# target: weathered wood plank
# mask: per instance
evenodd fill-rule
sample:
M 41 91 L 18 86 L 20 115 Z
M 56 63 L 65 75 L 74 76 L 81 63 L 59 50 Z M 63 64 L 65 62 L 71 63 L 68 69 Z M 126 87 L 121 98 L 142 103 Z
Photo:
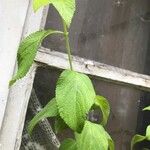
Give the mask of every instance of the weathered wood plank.
M 94 61 L 78 57 L 73 57 L 73 66 L 75 70 L 80 72 L 85 73 L 90 75 L 95 76 L 103 80 L 116 83 L 117 84 L 126 85 L 131 86 L 138 89 L 146 91 L 150 91 L 150 76 L 141 74 L 127 70 L 116 67 L 115 67 L 101 63 Z M 46 64 L 46 65 L 63 69 L 65 69 L 69 68 L 68 59 L 66 54 L 60 52 L 52 51 L 48 49 L 44 48 L 40 48 L 39 50 L 36 58 L 35 61 Z
M 11 4 L 9 0 L 1 0 L 0 3 L 0 16 L 1 20 L 0 27 L 0 66 L 1 70 L 0 77 L 0 121 L 0 131 L 1 129 L 2 123 L 6 106 L 8 96 L 9 88 L 9 82 L 11 78 L 14 71 L 15 64 L 16 58 L 17 49 L 19 44 L 22 33 L 22 31 L 24 24 L 26 16 L 27 8 L 28 8 L 29 0 L 14 0 Z
M 27 76 L 23 79 L 16 82 L 15 85 L 10 88 L 10 92 L 9 94 L 3 122 L 2 129 L 0 135 L 0 149 L 5 150 L 17 150 L 20 148 L 21 138 L 23 128 L 25 119 L 26 112 L 31 92 L 36 69 L 37 65 L 35 63 L 31 68 Z M 28 11 L 24 10 L 27 13 L 26 18 L 25 25 L 24 25 L 22 37 L 26 36 L 27 35 L 40 29 L 45 21 L 48 8 L 42 9 L 35 14 L 33 11 L 31 3 L 32 2 L 31 0 L 29 6 Z M 22 2 L 20 7 L 26 5 L 25 1 L 20 1 Z M 17 45 L 15 48 L 16 48 L 15 53 L 17 53 L 17 47 L 18 47 L 19 43 L 19 41 L 15 44 Z M 11 40 L 16 37 L 16 33 L 15 32 L 12 36 Z M 15 0 L 14 5 L 18 2 L 19 4 L 18 0 Z M 17 9 L 12 9 L 13 11 L 18 9 L 19 6 L 17 6 Z M 17 20 L 14 22 L 18 24 Z M 23 11 L 23 7 L 20 11 Z M 15 17 L 16 16 L 12 17 L 14 19 Z M 7 54 L 9 53 L 7 50 Z M 8 18 L 8 16 L 5 17 Z M 7 46 L 8 48 L 8 43 Z
M 9 99 L 8 97 L 9 102 L 7 103 L 6 110 L 3 123 L 1 132 L 0 137 L 0 149 L 3 150 L 18 150 L 20 146 L 21 140 L 22 131 L 24 123 L 26 112 L 28 104 L 28 101 L 30 97 L 31 92 L 34 79 L 35 71 L 36 67 L 34 64 L 34 67 L 32 67 L 28 74 L 23 80 L 17 81 L 17 85 L 16 83 L 11 89 L 9 95 Z

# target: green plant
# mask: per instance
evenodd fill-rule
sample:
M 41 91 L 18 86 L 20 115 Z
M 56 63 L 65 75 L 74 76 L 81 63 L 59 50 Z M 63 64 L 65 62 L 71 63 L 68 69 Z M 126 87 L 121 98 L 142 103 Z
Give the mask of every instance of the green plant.
M 146 130 L 146 134 L 144 135 L 140 135 L 138 134 L 134 135 L 133 139 L 132 137 L 131 146 L 131 150 L 133 150 L 133 149 L 136 144 L 146 140 L 149 141 L 150 141 L 150 125 L 148 126 L 147 126 Z M 144 107 L 143 111 L 150 111 L 150 106 L 149 106 L 145 108 Z
M 55 117 L 55 128 L 56 132 L 60 132 L 66 128 L 70 128 L 74 131 L 75 139 L 67 139 L 60 145 L 60 150 L 103 150 L 114 150 L 114 143 L 109 134 L 105 131 L 104 127 L 107 123 L 108 118 L 110 113 L 110 107 L 108 101 L 104 97 L 100 96 L 96 96 L 96 94 L 91 81 L 87 75 L 74 71 L 72 61 L 70 44 L 69 43 L 68 29 L 70 26 L 75 10 L 75 0 L 33 0 L 33 7 L 36 12 L 40 7 L 50 4 L 54 6 L 57 10 L 61 17 L 64 31 L 47 30 L 43 30 L 33 33 L 23 40 L 20 45 L 17 56 L 18 60 L 18 71 L 17 73 L 10 82 L 10 85 L 12 85 L 19 79 L 25 76 L 29 70 L 33 62 L 36 55 L 37 50 L 41 43 L 44 38 L 53 34 L 60 34 L 64 36 L 66 44 L 66 48 L 70 65 L 70 69 L 63 71 L 60 76 L 57 82 L 55 96 L 30 122 L 28 128 L 30 135 L 36 124 L 43 119 L 49 117 Z M 100 109 L 103 117 L 101 123 L 98 124 L 90 122 L 87 118 L 88 114 L 91 109 Z

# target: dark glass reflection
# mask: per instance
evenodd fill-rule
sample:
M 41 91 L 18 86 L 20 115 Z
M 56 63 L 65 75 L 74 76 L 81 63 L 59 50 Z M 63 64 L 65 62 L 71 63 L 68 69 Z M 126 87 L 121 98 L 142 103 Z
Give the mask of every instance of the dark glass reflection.
M 87 0 L 77 0 L 77 10 L 70 29 L 70 36 L 71 46 L 73 50 L 73 55 L 76 55 L 108 64 L 127 69 L 141 73 L 144 73 L 145 60 L 148 55 L 149 32 L 150 30 L 149 26 L 150 24 L 150 0 L 93 0 L 95 1 Z M 56 36 L 47 38 L 43 44 L 44 47 L 47 47 L 58 51 L 65 52 L 64 39 L 65 38 Z M 61 29 L 61 20 L 55 9 L 51 6 L 49 10 L 46 24 L 45 28 Z

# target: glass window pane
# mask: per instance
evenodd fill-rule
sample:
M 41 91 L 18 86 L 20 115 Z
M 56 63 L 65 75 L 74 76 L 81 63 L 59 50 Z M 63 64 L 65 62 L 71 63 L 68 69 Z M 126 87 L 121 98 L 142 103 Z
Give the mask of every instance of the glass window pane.
M 149 11 L 150 9 L 150 1 L 148 0 L 106 0 L 93 0 L 95 1 L 87 0 L 77 0 L 77 10 L 70 29 L 70 38 L 72 50 L 73 55 L 76 55 L 111 65 L 141 73 L 147 73 L 147 70 L 145 69 L 146 61 L 149 61 L 150 55 L 148 51 L 149 47 L 150 15 Z M 47 38 L 43 44 L 44 47 L 50 48 L 58 51 L 65 52 L 64 42 L 64 38 L 56 36 Z M 52 6 L 50 7 L 45 28 L 61 29 L 61 20 L 58 14 Z
M 115 141 L 116 146 L 116 150 L 130 150 L 130 142 L 132 137 L 137 130 L 140 134 L 145 132 L 145 128 L 148 123 L 150 119 L 147 114 L 143 114 L 141 110 L 146 106 L 150 104 L 149 99 L 149 95 L 139 90 L 136 90 L 132 88 L 117 85 L 110 83 L 105 82 L 93 77 L 91 77 L 97 94 L 102 95 L 108 99 L 110 103 L 111 107 L 111 113 L 107 127 L 108 132 L 109 132 Z M 42 68 L 42 67 L 37 70 L 37 72 L 34 83 L 34 88 L 37 96 L 42 106 L 45 106 L 51 98 L 55 97 L 55 90 L 56 82 L 62 70 L 51 68 Z M 55 150 L 50 141 L 49 136 L 49 129 L 42 126 L 38 126 L 38 127 L 34 129 L 33 135 L 30 140 L 27 135 L 25 130 L 27 126 L 28 121 L 34 116 L 33 112 L 34 112 L 32 107 L 33 103 L 30 99 L 24 130 L 22 143 L 21 150 L 25 150 L 24 148 L 25 146 L 30 147 L 30 145 L 35 146 L 35 140 L 36 142 L 36 146 L 40 145 L 44 148 L 39 150 L 48 150 L 50 149 Z M 59 139 L 62 141 L 64 138 L 73 136 L 70 130 L 68 130 L 58 135 Z M 100 119 L 99 113 L 95 113 L 93 117 Z M 54 119 L 49 119 L 49 120 L 53 128 L 54 123 Z M 35 150 L 32 147 L 31 150 Z M 30 144 L 33 142 L 34 144 Z

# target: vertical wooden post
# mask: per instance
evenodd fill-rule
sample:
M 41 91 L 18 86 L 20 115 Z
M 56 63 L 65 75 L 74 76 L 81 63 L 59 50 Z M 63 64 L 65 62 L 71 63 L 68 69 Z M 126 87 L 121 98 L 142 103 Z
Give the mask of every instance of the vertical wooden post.
M 2 0 L 0 3 L 0 18 L 2 18 L 0 25 L 0 36 L 2 35 L 4 39 L 1 38 L 0 45 L 0 69 L 1 67 L 0 80 L 1 85 L 0 88 L 0 124 L 1 128 L 0 135 L 0 149 L 5 150 L 17 150 L 20 148 L 21 138 L 27 107 L 31 92 L 36 69 L 37 65 L 35 64 L 32 66 L 29 72 L 25 78 L 16 82 L 14 86 L 12 86 L 9 91 L 8 85 L 13 73 L 15 66 L 17 50 L 20 42 L 21 38 L 31 33 L 40 29 L 44 23 L 47 10 L 43 8 L 35 14 L 32 8 L 32 0 L 14 0 L 10 4 L 10 0 Z

